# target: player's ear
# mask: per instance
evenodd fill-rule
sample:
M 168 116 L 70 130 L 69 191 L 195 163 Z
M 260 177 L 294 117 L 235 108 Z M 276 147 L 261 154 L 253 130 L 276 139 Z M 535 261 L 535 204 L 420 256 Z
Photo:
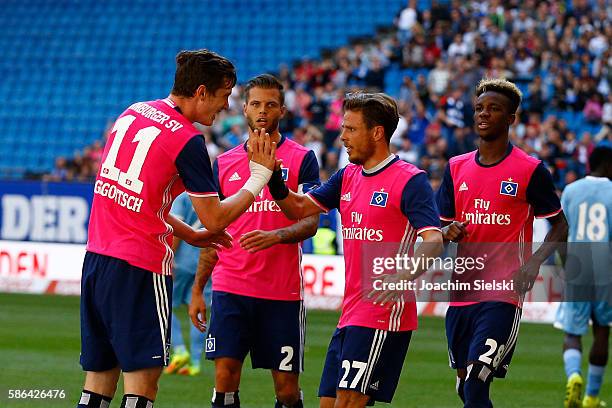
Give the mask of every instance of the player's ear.
M 511 126 L 516 120 L 516 114 L 511 114 L 509 117 L 509 126 Z
M 206 86 L 204 85 L 199 85 L 198 88 L 197 88 L 194 96 L 195 96 L 198 98 L 202 98 L 202 99 L 206 97 Z
M 375 128 L 375 132 L 374 137 L 375 141 L 377 141 L 385 139 L 385 134 L 384 127 L 382 126 L 376 126 Z
M 283 118 L 285 115 L 287 111 L 287 109 L 285 105 L 282 105 L 280 109 L 281 111 L 281 116 L 279 117 Z

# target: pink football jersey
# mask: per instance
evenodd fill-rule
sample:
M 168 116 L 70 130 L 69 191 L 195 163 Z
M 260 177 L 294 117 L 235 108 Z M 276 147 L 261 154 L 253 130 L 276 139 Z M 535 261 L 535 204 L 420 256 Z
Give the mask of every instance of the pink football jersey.
M 196 135 L 201 133 L 185 117 L 178 112 L 170 99 L 133 103 L 115 122 L 105 147 L 99 172 L 95 182 L 94 195 L 89 226 L 87 250 L 124 260 L 133 265 L 155 273 L 167 275 L 171 274 L 173 255 L 171 248 L 172 228 L 165 221 L 174 198 L 185 190 L 175 163 L 178 155 L 186 144 Z M 216 191 L 199 192 L 198 196 L 217 195 Z
M 531 257 L 534 213 L 534 206 L 528 200 L 527 189 L 535 170 L 540 164 L 539 160 L 528 155 L 520 149 L 511 147 L 510 153 L 500 163 L 490 166 L 485 166 L 477 162 L 476 151 L 455 157 L 450 160 L 449 165 L 453 186 L 455 221 L 469 221 L 467 228 L 469 235 L 460 242 L 456 256 L 475 258 L 485 257 L 484 268 L 479 269 L 475 268 L 460 278 L 473 283 L 477 280 L 489 282 L 510 282 L 515 272 Z M 473 304 L 473 301 L 498 300 L 516 304 L 520 301 L 516 292 L 506 289 L 455 294 L 454 300 L 464 299 L 468 302 L 451 302 L 451 306 Z M 542 218 L 554 215 L 561 211 L 559 206 L 550 214 L 541 214 Z M 452 221 L 453 219 L 442 217 L 443 220 Z
M 408 291 L 390 308 L 377 305 L 365 297 L 373 285 L 363 279 L 371 279 L 372 263 L 366 254 L 375 253 L 380 256 L 391 257 L 413 244 L 420 232 L 430 229 L 439 229 L 432 191 L 424 176 L 425 187 L 429 190 L 407 190 L 406 187 L 412 178 L 424 172 L 416 167 L 396 158 L 384 161 L 382 169 L 370 174 L 363 173 L 362 166 L 350 164 L 343 170 L 341 189 L 339 200 L 339 210 L 341 215 L 345 265 L 345 289 L 341 315 L 338 327 L 357 326 L 393 331 L 402 331 L 415 330 L 417 326 L 417 318 L 414 294 Z M 418 194 L 428 197 L 428 204 L 416 210 L 424 216 L 407 217 L 403 202 Z M 324 189 L 326 185 L 308 194 L 319 206 L 327 211 L 330 207 L 323 199 L 323 194 L 318 191 Z
M 287 227 L 297 223 L 284 216 L 279 207 L 275 202 L 266 186 L 247 211 L 231 224 L 226 230 L 235 238 L 234 246 L 230 249 L 223 248 L 219 253 L 219 259 L 213 271 L 213 290 L 227 292 L 245 296 L 275 300 L 302 300 L 302 285 L 301 252 L 299 243 L 279 244 L 253 254 L 241 248 L 238 242 L 241 236 L 254 230 L 273 230 Z M 244 145 L 240 145 L 217 157 L 218 177 L 220 192 L 223 196 L 228 197 L 236 193 L 250 176 L 249 163 Z M 283 137 L 276 151 L 276 157 L 283 160 L 283 176 L 290 190 L 297 191 L 300 170 L 309 149 Z

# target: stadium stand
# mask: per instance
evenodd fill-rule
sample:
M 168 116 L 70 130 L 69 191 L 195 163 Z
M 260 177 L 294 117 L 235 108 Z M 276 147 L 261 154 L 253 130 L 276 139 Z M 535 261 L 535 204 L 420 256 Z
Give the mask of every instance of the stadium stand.
M 364 0 L 331 2 L 323 0 L 284 2 L 261 0 L 246 2 L 238 0 L 214 1 L 162 1 L 154 4 L 140 0 L 126 2 L 121 0 L 97 1 L 11 0 L 3 2 L 0 23 L 6 32 L 0 39 L 2 55 L 0 91 L 5 101 L 12 101 L 0 107 L 0 154 L 2 158 L 0 176 L 14 176 L 51 171 L 57 156 L 69 156 L 100 137 L 108 121 L 133 101 L 164 97 L 168 92 L 174 70 L 173 56 L 181 49 L 208 48 L 215 50 L 236 62 L 241 81 L 266 70 L 276 70 L 279 64 L 309 55 L 316 56 L 322 47 L 335 47 L 347 43 L 350 37 L 373 34 L 377 24 L 388 24 L 401 3 L 397 1 L 371 2 Z
M 399 100 L 403 118 L 393 142 L 399 156 L 427 170 L 435 188 L 448 158 L 475 148 L 471 122 L 471 95 L 478 78 L 502 76 L 514 80 L 525 94 L 519 123 L 511 129 L 513 143 L 546 161 L 559 188 L 586 173 L 586 158 L 595 144 L 609 138 L 612 113 L 610 90 L 612 54 L 608 44 L 612 34 L 612 6 L 604 0 L 546 1 L 383 1 L 294 1 L 283 4 L 270 0 L 209 2 L 205 1 L 161 2 L 153 9 L 148 2 L 32 1 L 7 1 L 0 21 L 7 29 L 0 46 L 4 51 L 2 93 L 11 103 L 0 107 L 1 151 L 0 176 L 35 176 L 45 173 L 48 180 L 88 180 L 94 175 L 107 123 L 131 102 L 164 96 L 175 65 L 171 57 L 180 49 L 207 47 L 226 55 L 237 64 L 240 82 L 263 71 L 277 72 L 286 84 L 289 113 L 280 130 L 317 151 L 324 177 L 346 161 L 337 140 L 341 117 L 338 110 L 345 92 L 360 88 L 384 90 Z M 239 88 L 229 107 L 205 133 L 212 156 L 242 141 L 245 130 Z

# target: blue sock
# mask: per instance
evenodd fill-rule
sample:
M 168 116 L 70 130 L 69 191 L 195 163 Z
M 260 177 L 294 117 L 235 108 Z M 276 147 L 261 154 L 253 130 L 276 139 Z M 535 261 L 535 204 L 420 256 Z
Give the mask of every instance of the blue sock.
M 589 364 L 588 373 L 588 377 L 586 389 L 586 394 L 590 396 L 595 396 L 599 395 L 600 389 L 603 381 L 603 377 L 605 370 L 605 366 L 598 366 Z
M 569 349 L 563 352 L 563 357 L 564 365 L 567 378 L 569 378 L 572 374 L 576 373 L 581 374 L 581 363 L 582 353 L 577 349 Z
M 201 358 L 203 351 L 206 334 L 201 332 L 196 328 L 192 325 L 190 326 L 191 360 L 191 365 L 199 367 L 201 362 Z
M 483 381 L 477 378 L 473 378 L 467 377 L 464 387 L 465 408 L 488 408 L 492 406 L 489 397 L 490 381 Z
M 185 347 L 183 337 L 181 331 L 181 327 L 179 319 L 176 317 L 176 313 L 172 313 L 171 324 L 171 331 L 172 335 L 171 342 L 175 353 L 180 353 L 185 351 Z

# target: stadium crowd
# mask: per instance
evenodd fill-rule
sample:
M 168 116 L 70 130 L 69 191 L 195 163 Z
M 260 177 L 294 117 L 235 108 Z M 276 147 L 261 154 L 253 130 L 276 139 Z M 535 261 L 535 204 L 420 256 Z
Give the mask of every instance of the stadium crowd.
M 350 45 L 325 53 L 318 59 L 305 58 L 290 66 L 281 66 L 277 74 L 285 86 L 287 114 L 281 123 L 281 132 L 316 152 L 323 180 L 348 162 L 338 138 L 342 119 L 342 101 L 345 94 L 359 88 L 385 91 L 398 99 L 400 110 L 400 122 L 392 140 L 393 147 L 401 158 L 427 170 L 435 190 L 438 185 L 448 158 L 475 149 L 475 138 L 472 128 L 472 98 L 476 83 L 483 77 L 504 77 L 515 82 L 524 93 L 521 113 L 511 131 L 511 142 L 547 163 L 559 190 L 587 172 L 587 159 L 595 144 L 604 139 L 611 139 L 612 113 L 612 69 L 612 51 L 608 45 L 612 36 L 612 5 L 605 0 L 543 1 L 452 1 L 450 7 L 434 1 L 430 10 L 417 10 L 416 0 L 409 0 L 406 7 L 398 12 L 394 30 L 382 30 L 375 38 L 357 39 Z M 211 158 L 245 140 L 246 122 L 242 112 L 243 97 L 241 87 L 237 85 L 230 99 L 230 109 L 222 113 L 211 128 L 202 128 Z M 98 142 L 70 159 L 58 158 L 55 170 L 44 179 L 57 181 L 70 180 L 85 181 L 94 179 L 103 145 Z

